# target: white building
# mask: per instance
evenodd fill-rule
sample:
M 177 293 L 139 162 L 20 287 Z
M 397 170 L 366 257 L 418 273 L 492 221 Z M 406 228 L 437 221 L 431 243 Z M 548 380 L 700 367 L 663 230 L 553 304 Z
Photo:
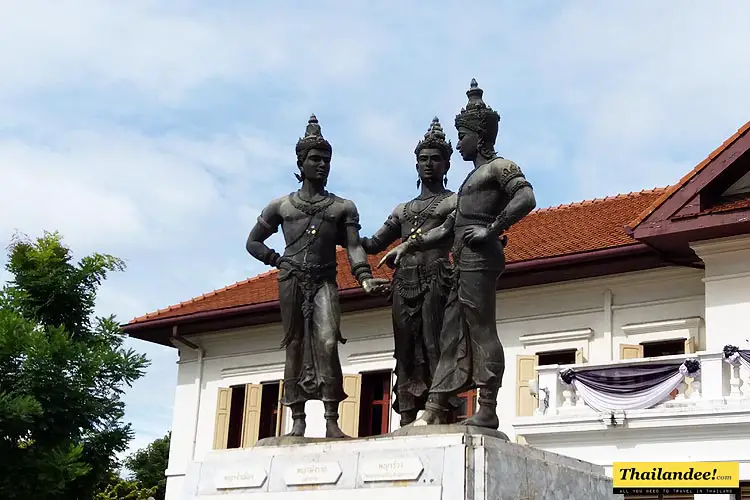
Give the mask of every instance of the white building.
M 497 287 L 498 330 L 505 349 L 507 366 L 499 399 L 501 430 L 516 441 L 608 467 L 615 461 L 741 461 L 741 479 L 750 487 L 750 371 L 724 361 L 724 345 L 750 350 L 750 185 L 750 122 L 672 187 L 536 210 L 509 232 L 508 266 Z M 291 420 L 278 403 L 283 367 L 275 272 L 270 272 L 134 320 L 123 328 L 133 337 L 178 348 L 179 359 L 166 498 L 177 499 L 188 461 L 199 461 L 208 450 L 251 446 L 257 439 L 289 431 Z M 348 399 L 341 406 L 341 425 L 349 435 L 368 436 L 396 429 L 399 419 L 390 410 L 393 362 L 390 311 L 386 298 L 365 296 L 356 286 L 344 257 L 340 254 L 339 279 L 343 316 L 342 331 L 348 342 L 340 347 Z M 558 375 L 564 368 L 651 365 L 691 357 L 701 360 L 698 376 L 685 378 L 669 396 L 645 409 L 609 412 L 592 410 Z M 322 404 L 308 403 L 308 437 L 325 434 Z M 466 415 L 476 408 L 476 394 L 466 393 Z M 540 399 L 531 394 L 530 387 L 539 386 Z

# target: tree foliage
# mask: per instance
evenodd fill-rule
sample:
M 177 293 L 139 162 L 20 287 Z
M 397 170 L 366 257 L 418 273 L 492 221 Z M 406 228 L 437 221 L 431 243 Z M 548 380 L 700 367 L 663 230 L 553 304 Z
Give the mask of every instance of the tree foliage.
M 104 489 L 96 494 L 93 500 L 163 500 L 163 496 L 157 497 L 157 487 L 145 488 L 137 481 L 133 480 L 123 479 L 115 475 L 113 475 L 109 483 Z
M 12 277 L 0 293 L 0 458 L 0 499 L 91 499 L 110 479 L 110 474 L 118 465 L 115 455 L 125 450 L 133 434 L 129 424 L 123 423 L 124 405 L 122 398 L 124 389 L 143 375 L 148 362 L 144 356 L 123 347 L 124 336 L 113 316 L 101 318 L 93 317 L 97 290 L 109 273 L 125 269 L 122 261 L 110 255 L 94 254 L 73 263 L 72 255 L 57 233 L 47 233 L 35 240 L 16 238 L 9 247 L 6 267 Z
M 137 451 L 127 458 L 124 462 L 125 467 L 131 472 L 130 479 L 134 480 L 143 488 L 155 488 L 153 495 L 156 500 L 164 500 L 166 489 L 166 479 L 165 474 L 168 464 L 169 452 L 171 433 L 167 433 L 164 437 L 155 440 L 146 447 Z

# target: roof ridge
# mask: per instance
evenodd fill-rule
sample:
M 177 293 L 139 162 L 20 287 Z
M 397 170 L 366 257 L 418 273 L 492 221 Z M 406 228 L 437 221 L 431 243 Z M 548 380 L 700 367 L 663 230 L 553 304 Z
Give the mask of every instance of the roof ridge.
M 228 285 L 186 300 L 182 301 L 178 303 L 138 317 L 131 319 L 130 323 L 150 318 L 150 317 L 157 316 L 162 313 L 176 310 L 188 305 L 199 302 L 217 294 L 261 279 L 278 272 L 278 269 L 273 269 Z
M 650 215 L 668 200 L 693 178 L 697 175 L 734 142 L 738 140 L 746 133 L 750 130 L 750 120 L 743 125 L 733 134 L 725 140 L 689 171 L 678 180 L 678 182 L 672 185 L 658 198 L 648 207 L 639 213 L 638 216 L 626 224 L 628 230 L 633 231 Z
M 533 211 L 530 215 L 536 213 L 556 211 L 590 205 L 596 203 L 601 203 L 620 199 L 633 198 L 638 196 L 654 194 L 660 194 L 666 191 L 671 186 L 665 186 L 663 187 L 656 187 L 648 189 L 643 189 L 639 191 L 633 191 L 626 193 L 620 193 L 597 198 L 587 199 L 560 204 L 553 206 L 538 208 Z

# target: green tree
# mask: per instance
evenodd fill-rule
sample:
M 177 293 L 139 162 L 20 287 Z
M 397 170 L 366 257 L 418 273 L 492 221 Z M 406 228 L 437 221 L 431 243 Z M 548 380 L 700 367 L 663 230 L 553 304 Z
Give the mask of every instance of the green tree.
M 113 474 L 109 482 L 103 490 L 96 494 L 93 500 L 148 500 L 152 499 L 157 500 L 157 487 L 145 488 L 134 480 L 123 479 L 115 474 Z
M 143 375 L 148 362 L 144 356 L 123 347 L 124 337 L 114 317 L 93 317 L 98 288 L 109 273 L 124 270 L 124 263 L 115 257 L 96 253 L 74 262 L 71 253 L 57 233 L 46 233 L 36 240 L 15 237 L 9 248 L 6 268 L 12 277 L 0 292 L 0 458 L 0 498 L 9 500 L 34 498 L 40 500 L 63 498 L 89 500 L 110 480 L 111 472 L 119 466 L 115 455 L 125 450 L 133 434 L 129 424 L 123 423 L 124 405 L 122 398 L 124 389 Z
M 166 489 L 166 481 L 165 472 L 168 466 L 168 462 L 171 432 L 162 437 L 155 440 L 144 448 L 138 450 L 128 457 L 124 462 L 125 467 L 132 473 L 128 478 L 136 481 L 141 488 L 156 488 L 152 494 L 156 500 L 164 500 Z

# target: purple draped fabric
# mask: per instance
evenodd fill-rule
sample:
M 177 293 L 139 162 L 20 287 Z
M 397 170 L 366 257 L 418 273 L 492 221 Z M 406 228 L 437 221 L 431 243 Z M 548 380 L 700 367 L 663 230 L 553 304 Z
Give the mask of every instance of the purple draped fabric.
M 672 363 L 666 363 L 655 365 L 612 366 L 599 368 L 570 369 L 560 375 L 567 384 L 574 379 L 595 391 L 610 394 L 631 394 L 650 389 L 665 381 L 679 372 L 682 361 L 676 361 Z

